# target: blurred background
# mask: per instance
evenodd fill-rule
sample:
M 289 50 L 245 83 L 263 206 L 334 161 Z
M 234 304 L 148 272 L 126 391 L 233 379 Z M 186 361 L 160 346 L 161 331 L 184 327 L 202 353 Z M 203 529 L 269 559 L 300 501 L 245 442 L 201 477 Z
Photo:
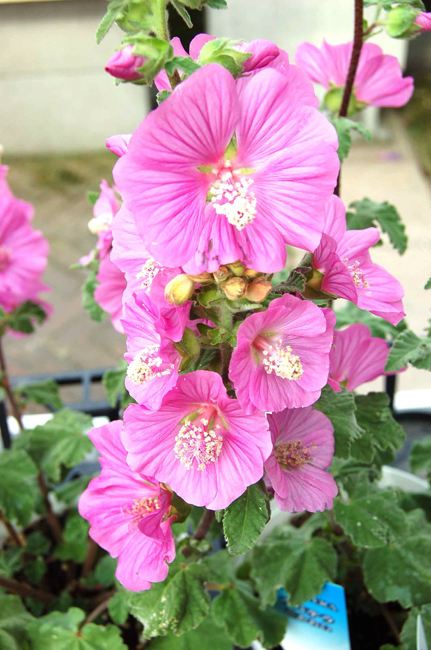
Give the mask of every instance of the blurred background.
M 93 34 L 106 9 L 105 0 L 80 0 L 14 1 L 0 0 L 0 141 L 5 151 L 2 162 L 10 165 L 9 180 L 14 194 L 36 206 L 35 224 L 49 240 L 51 251 L 45 282 L 53 288 L 49 298 L 55 309 L 52 318 L 31 337 L 8 340 L 7 351 L 12 376 L 116 366 L 125 349 L 124 337 L 113 330 L 108 318 L 102 325 L 93 322 L 81 309 L 82 273 L 69 268 L 96 243 L 86 226 L 93 213 L 86 197 L 87 190 L 97 190 L 102 177 L 112 183 L 112 168 L 116 158 L 105 149 L 106 136 L 133 131 L 149 110 L 153 101 L 149 89 L 124 83 L 117 87 L 104 69 L 104 65 L 120 43 L 121 33 L 115 26 L 98 47 Z M 410 247 L 401 258 L 388 244 L 375 250 L 372 257 L 400 279 L 406 291 L 405 306 L 410 326 L 420 334 L 430 318 L 431 294 L 422 289 L 431 272 L 431 33 L 426 33 L 412 42 L 397 41 L 381 35 L 376 39 L 386 52 L 397 56 L 406 72 L 416 78 L 416 91 L 408 107 L 397 111 L 368 109 L 364 118 L 373 131 L 373 143 L 356 142 L 343 168 L 342 197 L 346 204 L 367 197 L 377 201 L 388 200 L 396 206 L 406 224 Z M 175 14 L 171 18 L 171 35 L 181 35 L 185 47 L 196 32 L 206 31 L 215 35 L 241 39 L 268 38 L 287 50 L 292 61 L 299 42 L 308 41 L 320 46 L 323 38 L 334 44 L 350 41 L 353 28 L 353 2 L 336 0 L 228 0 L 229 9 L 192 12 L 195 29 L 191 33 Z M 400 376 L 398 388 L 423 402 L 431 393 L 431 374 L 412 369 Z

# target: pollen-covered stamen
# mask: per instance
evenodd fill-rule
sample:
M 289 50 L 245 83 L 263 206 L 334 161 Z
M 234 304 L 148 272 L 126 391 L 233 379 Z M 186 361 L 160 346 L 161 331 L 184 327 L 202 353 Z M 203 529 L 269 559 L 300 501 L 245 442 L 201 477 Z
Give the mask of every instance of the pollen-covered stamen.
M 148 292 L 151 287 L 153 281 L 157 274 L 162 270 L 162 266 L 157 263 L 153 258 L 149 258 L 142 266 L 141 271 L 136 275 L 137 279 L 142 280 L 141 286 L 144 291 Z
M 88 227 L 91 233 L 95 235 L 98 235 L 109 230 L 112 226 L 113 216 L 111 213 L 104 213 L 92 218 L 88 223 Z
M 160 347 L 157 345 L 152 345 L 143 349 L 136 354 L 133 360 L 129 365 L 127 371 L 128 378 L 135 384 L 144 384 L 147 380 L 163 376 L 170 375 L 174 369 L 174 365 L 164 363 L 162 358 L 159 355 Z
M 11 260 L 11 254 L 9 250 L 5 247 L 1 245 L 0 246 L 0 271 L 4 270 L 9 264 Z
M 349 258 L 343 258 L 342 260 L 344 264 L 349 271 L 351 275 L 355 287 L 363 289 L 369 289 L 370 286 L 364 275 L 363 271 L 360 267 L 360 263 L 357 259 L 353 264 L 349 264 Z
M 209 192 L 209 199 L 214 206 L 216 213 L 225 216 L 230 224 L 234 225 L 238 230 L 242 230 L 248 224 L 252 223 L 257 213 L 255 195 L 250 189 L 254 182 L 253 179 L 243 176 L 240 170 L 234 170 L 229 168 L 229 161 L 226 161 L 224 167 L 218 173 L 218 175 Z
M 198 470 L 204 470 L 208 464 L 217 462 L 223 447 L 223 437 L 221 434 L 221 425 L 217 423 L 218 417 L 210 417 L 210 419 L 203 416 L 192 421 L 185 421 L 175 438 L 175 444 L 174 448 L 175 456 L 188 470 L 194 467 Z
M 270 342 L 261 345 L 263 358 L 262 362 L 266 372 L 270 374 L 274 373 L 281 378 L 285 379 L 296 380 L 300 379 L 303 373 L 303 367 L 299 356 L 294 354 L 290 345 L 285 345 L 282 338 L 277 341 Z
M 134 528 L 148 515 L 160 509 L 160 503 L 158 498 L 145 497 L 140 499 L 135 499 L 132 504 L 129 504 L 123 508 L 123 512 L 129 520 L 130 525 Z
M 304 447 L 301 439 L 293 442 L 286 442 L 275 446 L 274 451 L 274 455 L 278 463 L 285 469 L 291 470 L 292 469 L 297 469 L 309 462 L 314 462 L 310 452 L 316 448 L 316 444 L 312 443 L 309 447 Z

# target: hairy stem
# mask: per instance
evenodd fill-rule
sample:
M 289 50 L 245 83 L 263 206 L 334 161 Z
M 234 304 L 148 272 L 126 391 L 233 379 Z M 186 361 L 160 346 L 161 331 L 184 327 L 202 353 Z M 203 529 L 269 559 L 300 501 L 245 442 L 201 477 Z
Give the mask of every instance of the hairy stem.
M 83 627 L 94 620 L 101 614 L 106 610 L 112 597 L 112 593 L 110 593 L 108 597 L 97 606 L 88 616 L 83 623 L 81 627 Z
M 0 521 L 5 527 L 9 535 L 13 541 L 16 546 L 24 547 L 26 543 L 25 538 L 23 534 L 19 534 L 15 529 L 12 523 L 5 517 L 3 512 L 0 510 Z
M 2 386 L 6 393 L 13 415 L 17 421 L 21 431 L 24 429 L 22 420 L 22 416 L 21 411 L 11 386 L 8 374 L 5 358 L 3 347 L 3 338 L 4 337 L 0 336 L 0 370 L 1 378 L 0 385 Z
M 43 591 L 39 589 L 34 588 L 27 584 L 16 581 L 16 580 L 0 577 L 0 587 L 4 588 L 5 590 L 18 595 L 24 598 L 32 598 L 39 601 L 48 603 L 52 601 L 53 595 L 48 592 Z
M 157 38 L 162 40 L 169 41 L 169 34 L 168 30 L 167 19 L 166 0 L 157 0 L 154 3 L 154 12 L 155 24 L 156 28 L 155 31 Z
M 40 472 L 37 478 L 40 491 L 42 495 L 45 507 L 47 520 L 55 539 L 57 543 L 61 543 L 63 541 L 62 530 L 61 526 L 57 518 L 52 509 L 48 494 L 48 490 L 45 484 L 43 477 Z
M 344 89 L 342 101 L 339 113 L 339 117 L 347 117 L 348 109 L 352 93 L 358 65 L 363 43 L 363 0 L 355 0 L 354 31 L 353 47 L 350 61 L 348 73 Z M 341 170 L 340 171 L 336 187 L 334 193 L 338 196 L 340 196 L 340 192 Z

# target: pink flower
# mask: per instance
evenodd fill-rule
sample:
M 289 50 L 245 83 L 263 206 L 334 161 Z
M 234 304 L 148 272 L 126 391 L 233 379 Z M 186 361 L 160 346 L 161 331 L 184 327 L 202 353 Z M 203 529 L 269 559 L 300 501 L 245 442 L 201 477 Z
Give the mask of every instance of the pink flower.
M 3 186 L 0 197 L 0 306 L 8 312 L 13 310 L 20 304 L 28 300 L 40 303 L 38 296 L 40 292 L 49 290 L 40 279 L 46 267 L 49 248 L 48 243 L 41 233 L 33 229 L 30 222 L 33 210 L 29 203 L 14 198 L 8 187 Z
M 101 260 L 99 270 L 96 277 L 99 283 L 96 288 L 94 293 L 94 297 L 99 306 L 110 315 L 111 321 L 115 329 L 121 333 L 124 331 L 121 323 L 122 309 L 122 301 L 123 293 L 126 287 L 126 281 L 124 275 L 112 261 L 109 255 Z
M 122 421 L 116 421 L 90 431 L 89 436 L 100 454 L 101 475 L 91 481 L 79 501 L 79 513 L 91 523 L 90 536 L 114 558 L 118 557 L 116 577 L 125 588 L 132 591 L 140 591 L 150 589 L 151 583 L 163 581 L 168 575 L 168 563 L 175 559 L 175 546 L 171 529 L 174 517 L 169 517 L 171 493 L 153 479 L 141 475 L 132 471 L 126 463 L 126 452 L 121 441 Z
M 286 410 L 268 416 L 274 449 L 265 464 L 265 470 L 274 490 L 276 504 L 282 511 L 299 512 L 306 510 L 310 512 L 322 511 L 333 507 L 333 498 L 337 495 L 338 491 L 334 478 L 326 471 L 330 466 L 334 452 L 334 442 L 333 427 L 330 420 L 323 414 L 309 407 L 301 410 Z
M 127 352 L 124 356 L 129 363 L 126 380 L 126 387 L 134 399 L 153 411 L 159 409 L 163 398 L 176 384 L 178 377 L 178 370 L 182 357 L 167 334 L 170 323 L 165 321 L 161 311 L 149 298 L 146 293 L 142 292 L 125 304 L 122 322 L 124 332 L 127 336 Z M 184 330 L 185 323 L 178 335 L 180 339 Z
M 413 92 L 413 77 L 403 77 L 398 60 L 393 56 L 383 54 L 382 50 L 378 45 L 367 42 L 363 44 L 354 86 L 354 97 L 360 104 L 384 107 L 399 107 L 405 105 L 409 100 Z M 296 63 L 307 73 L 311 80 L 321 85 L 328 90 L 344 87 L 347 77 L 352 48 L 352 41 L 346 44 L 333 46 L 324 41 L 320 49 L 308 43 L 302 43 L 298 48 L 296 54 Z
M 339 297 L 351 300 L 359 307 L 385 319 L 395 325 L 399 323 L 405 315 L 403 309 L 402 299 L 404 292 L 399 282 L 383 268 L 371 261 L 369 250 L 381 237 L 378 228 L 369 228 L 361 230 L 346 230 L 345 206 L 338 197 L 333 196 L 328 203 L 324 232 L 320 244 L 313 254 L 313 267 L 321 275 L 313 281 L 312 286 Z
M 216 63 L 201 68 L 174 90 L 171 96 L 146 117 L 131 139 L 128 152 L 119 159 L 114 170 L 116 182 L 125 203 L 135 216 L 137 228 L 152 256 L 163 266 L 181 266 L 189 273 L 216 270 L 220 265 L 239 259 L 252 269 L 276 271 L 285 267 L 285 242 L 312 250 L 316 247 L 323 229 L 323 214 L 321 208 L 332 192 L 338 172 L 337 139 L 332 125 L 313 107 L 304 104 L 296 82 L 291 90 L 288 77 L 272 69 L 264 69 L 250 79 L 241 91 L 228 71 Z M 225 152 L 235 133 L 237 145 L 231 147 L 226 158 Z
M 237 347 L 234 351 L 229 368 L 229 378 L 233 382 L 237 396 L 246 413 L 252 413 L 254 408 L 265 411 L 281 411 L 286 408 L 297 408 L 311 405 L 320 397 L 321 389 L 326 385 L 329 372 L 329 356 L 332 344 L 335 319 L 333 311 L 329 309 L 321 309 L 313 303 L 285 294 L 284 296 L 271 302 L 267 311 L 252 314 L 239 326 Z
M 99 257 L 102 258 L 108 254 L 112 245 L 112 228 L 113 220 L 120 208 L 119 202 L 113 188 L 112 189 L 104 178 L 100 185 L 100 194 L 93 208 L 93 216 L 88 225 L 90 232 L 99 236 L 96 248 L 99 252 Z
M 243 493 L 248 486 L 260 480 L 263 474 L 263 463 L 270 453 L 272 447 L 267 422 L 263 413 L 256 412 L 249 416 L 244 415 L 237 400 L 228 397 L 220 375 L 207 371 L 197 371 L 179 377 L 177 386 L 165 396 L 159 411 L 153 412 L 140 405 L 131 404 L 124 413 L 123 443 L 128 451 L 127 461 L 133 470 L 154 476 L 159 481 L 169 484 L 178 495 L 191 504 L 215 510 L 224 508 Z
M 341 331 L 336 331 L 334 335 L 334 343 L 330 357 L 330 378 L 328 382 L 334 390 L 340 391 L 340 384 L 345 385 L 347 389 L 352 391 L 362 384 L 386 374 L 384 370 L 389 352 L 389 344 L 381 338 L 372 337 L 370 329 L 364 324 L 356 323 Z
M 128 149 L 128 145 L 132 134 L 119 134 L 107 138 L 106 142 L 106 146 L 111 152 L 120 157 L 126 153 Z
M 143 76 L 136 70 L 144 64 L 144 60 L 142 56 L 137 56 L 133 54 L 134 45 L 128 45 L 113 54 L 105 67 L 105 70 L 114 77 L 124 80 L 129 81 L 140 79 Z
M 420 27 L 422 32 L 423 31 L 431 31 L 431 12 L 420 12 L 414 21 L 416 25 Z

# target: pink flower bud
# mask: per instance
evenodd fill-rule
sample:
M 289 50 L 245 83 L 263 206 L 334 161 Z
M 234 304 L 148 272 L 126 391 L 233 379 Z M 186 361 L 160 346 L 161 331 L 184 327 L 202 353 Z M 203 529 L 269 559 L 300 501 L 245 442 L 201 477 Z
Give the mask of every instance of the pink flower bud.
M 416 24 L 419 28 L 420 26 L 421 31 L 431 31 L 431 12 L 422 12 L 416 17 L 415 22 L 415 26 Z
M 275 44 L 268 40 L 262 39 L 258 39 L 251 42 L 243 42 L 235 46 L 236 49 L 242 52 L 247 52 L 251 53 L 251 57 L 243 63 L 244 72 L 249 72 L 266 67 L 278 57 L 280 53 L 279 49 Z
M 117 78 L 129 81 L 139 79 L 143 76 L 136 70 L 143 65 L 144 61 L 143 57 L 134 55 L 133 52 L 133 45 L 127 45 L 127 46 L 118 51 L 116 51 L 110 59 L 105 67 L 105 69 L 108 73 Z

